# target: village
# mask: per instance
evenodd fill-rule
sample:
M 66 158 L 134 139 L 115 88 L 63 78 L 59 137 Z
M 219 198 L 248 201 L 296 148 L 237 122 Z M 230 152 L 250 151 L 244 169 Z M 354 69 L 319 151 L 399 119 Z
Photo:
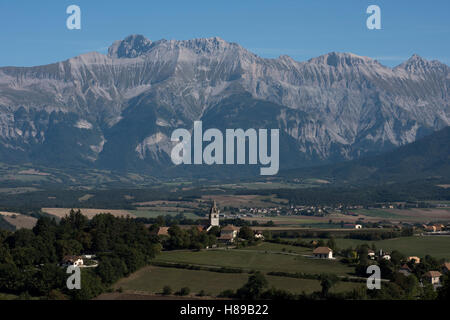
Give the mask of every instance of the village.
M 208 219 L 203 225 L 189 226 L 179 226 L 186 230 L 193 227 L 199 232 L 210 232 L 214 228 L 221 231 L 217 235 L 217 244 L 204 248 L 207 250 L 231 250 L 239 247 L 240 243 L 249 241 L 252 243 L 260 244 L 264 242 L 266 232 L 255 227 L 251 228 L 251 238 L 246 235 L 244 239 L 242 236 L 241 227 L 230 224 L 221 225 L 220 220 L 221 217 L 228 217 L 220 213 L 215 201 L 214 201 L 209 212 Z M 333 249 L 325 245 L 323 241 L 312 240 L 305 244 L 313 250 L 310 254 L 303 254 L 303 256 L 309 259 L 342 260 L 342 255 L 339 257 Z M 445 262 L 441 264 L 440 269 L 430 270 L 424 273 L 419 280 L 422 287 L 427 284 L 431 284 L 435 290 L 441 286 L 441 279 L 444 274 L 448 274 L 450 269 L 450 262 Z M 417 227 L 412 227 L 413 231 L 420 234 L 421 236 L 441 234 L 443 237 L 449 234 L 450 226 L 441 224 L 434 224 L 426 225 L 424 224 Z M 413 255 L 403 257 L 397 272 L 405 276 L 413 275 L 414 266 L 420 264 L 421 260 L 418 256 Z M 380 248 L 376 250 L 368 248 L 366 253 L 369 264 L 376 263 L 383 260 L 388 261 L 392 259 L 390 251 Z M 272 213 L 280 214 L 280 208 L 268 208 L 264 209 L 250 208 L 250 212 L 254 214 L 261 214 L 266 215 Z M 170 238 L 170 227 L 159 227 L 154 233 L 162 239 Z M 364 230 L 362 224 L 345 224 L 344 227 L 359 230 Z M 355 257 L 360 253 L 353 251 L 352 253 Z M 246 217 L 237 215 L 232 218 Z M 314 210 L 314 207 L 310 207 L 306 210 Z M 305 210 L 303 206 L 297 209 Z M 401 229 L 398 225 L 396 229 Z M 294 212 L 297 208 L 293 208 Z
M 387 298 L 434 299 L 445 285 L 449 275 L 450 259 L 448 212 L 437 203 L 430 209 L 426 203 L 406 209 L 399 209 L 399 204 L 385 203 L 370 209 L 360 205 L 336 206 L 302 205 L 290 204 L 272 196 L 221 196 L 197 199 L 180 199 L 176 201 L 159 201 L 136 203 L 135 210 L 44 208 L 52 228 L 64 228 L 68 223 L 76 229 L 80 223 L 93 235 L 76 235 L 77 241 L 62 239 L 55 244 L 58 255 L 52 264 L 64 272 L 70 267 L 79 267 L 83 273 L 98 274 L 115 294 L 126 296 L 137 291 L 150 296 L 175 296 L 236 298 L 237 290 L 248 276 L 260 272 L 270 285 L 286 293 L 316 299 L 332 294 L 343 299 Z M 366 292 L 367 271 L 370 266 L 380 267 L 382 293 Z M 126 232 L 127 242 L 136 233 L 142 233 L 140 238 L 130 242 L 135 248 L 131 250 L 121 244 L 114 244 L 117 232 Z M 331 282 L 332 293 L 318 293 L 322 284 Z M 39 219 L 27 232 L 38 231 L 43 222 Z M 98 225 L 107 224 L 112 227 L 103 229 L 101 238 L 97 233 Z M 401 294 L 395 292 L 397 286 L 405 286 Z M 141 259 L 136 248 L 149 256 Z M 39 262 L 33 266 L 39 270 L 44 266 Z M 50 220 L 58 217 L 60 226 Z M 8 213 L 7 217 L 14 221 L 14 214 Z M 122 224 L 130 224 L 122 231 Z M 150 247 L 153 253 L 146 253 Z M 22 228 L 18 234 L 26 231 Z M 106 236 L 108 241 L 101 240 Z

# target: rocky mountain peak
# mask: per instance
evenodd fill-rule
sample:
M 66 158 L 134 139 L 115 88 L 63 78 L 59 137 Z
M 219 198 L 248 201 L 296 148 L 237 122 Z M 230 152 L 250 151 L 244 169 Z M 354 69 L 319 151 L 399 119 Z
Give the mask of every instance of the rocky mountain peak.
M 190 40 L 180 41 L 178 43 L 180 46 L 191 50 L 197 53 L 202 54 L 213 54 L 229 50 L 238 49 L 244 49 L 237 44 L 228 42 L 219 37 L 212 37 L 208 38 L 199 38 Z
M 141 35 L 132 35 L 112 44 L 108 56 L 98 53 L 87 53 L 68 60 L 45 66 L 18 68 L 14 67 L 0 68 L 0 162 L 10 161 L 14 163 L 40 161 L 50 166 L 57 164 L 94 165 L 99 168 L 134 169 L 165 167 L 170 157 L 171 143 L 169 137 L 176 128 L 192 128 L 193 120 L 200 119 L 211 128 L 280 128 L 285 160 L 294 166 L 319 161 L 337 161 L 357 158 L 411 142 L 417 138 L 450 125 L 448 66 L 437 61 L 428 61 L 416 55 L 394 70 L 383 66 L 373 59 L 349 53 L 332 52 L 305 62 L 297 62 L 285 55 L 275 59 L 261 58 L 239 45 L 216 37 L 187 40 L 159 40 L 153 42 Z
M 448 72 L 448 66 L 436 60 L 430 61 L 414 53 L 408 60 L 401 64 L 396 68 L 405 70 L 412 73 L 426 73 L 431 71 L 436 70 L 441 72 L 446 71 Z
M 355 67 L 359 65 L 369 65 L 378 64 L 378 62 L 368 57 L 359 56 L 351 53 L 332 52 L 309 60 L 309 63 L 322 64 L 328 65 L 334 67 Z
M 135 58 L 144 54 L 148 52 L 152 45 L 152 41 L 148 39 L 142 35 L 130 35 L 123 40 L 115 41 L 112 46 L 108 50 L 108 56 L 112 58 Z

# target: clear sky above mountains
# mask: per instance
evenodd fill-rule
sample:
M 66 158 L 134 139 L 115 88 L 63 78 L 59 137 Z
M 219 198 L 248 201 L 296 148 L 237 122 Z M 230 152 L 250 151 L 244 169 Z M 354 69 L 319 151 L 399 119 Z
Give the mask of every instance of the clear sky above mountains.
M 321 1 L 299 0 L 248 0 L 244 1 L 228 0 L 157 1 L 141 0 L 115 1 L 97 0 L 58 0 L 40 1 L 18 0 L 10 1 L 2 0 L 0 4 L 0 40 L 2 44 L 0 52 L 0 66 L 22 66 L 41 65 L 63 60 L 90 51 L 97 51 L 105 53 L 114 40 L 119 40 L 130 34 L 142 34 L 152 40 L 167 39 L 186 39 L 218 36 L 230 42 L 236 42 L 262 57 L 277 57 L 284 54 L 301 61 L 333 51 L 349 52 L 374 58 L 389 66 L 395 66 L 416 53 L 428 59 L 435 59 L 450 64 L 450 0 L 421 1 L 415 0 L 398 0 L 394 1 L 380 0 L 325 0 Z M 82 12 L 82 30 L 68 30 L 66 26 L 66 8 L 72 4 L 80 5 Z M 381 6 L 382 30 L 368 30 L 366 26 L 366 8 L 373 4 Z

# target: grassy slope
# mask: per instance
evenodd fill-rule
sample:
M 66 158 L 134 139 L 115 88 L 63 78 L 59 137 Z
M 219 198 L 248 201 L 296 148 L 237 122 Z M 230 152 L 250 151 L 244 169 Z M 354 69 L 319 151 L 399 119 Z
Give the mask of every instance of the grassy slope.
M 235 250 L 223 250 L 195 252 L 189 251 L 176 251 L 164 252 L 156 258 L 157 261 L 178 262 L 211 266 L 219 266 L 241 268 L 248 270 L 258 270 L 266 272 L 274 271 L 293 272 L 301 272 L 318 274 L 323 273 L 335 273 L 339 275 L 347 275 L 353 272 L 353 269 L 337 261 L 311 259 L 300 255 L 292 255 L 267 253 L 253 249 Z M 311 254 L 310 250 L 301 254 Z M 288 249 L 296 250 L 296 247 L 286 248 Z
M 339 238 L 335 239 L 339 248 L 346 248 L 351 246 L 354 247 L 366 243 L 370 245 L 374 242 L 378 249 L 381 249 L 389 251 L 393 250 L 397 250 L 406 255 L 423 257 L 427 254 L 436 258 L 445 258 L 450 260 L 450 237 L 446 236 L 422 236 L 424 237 L 415 236 L 413 237 L 405 237 L 385 240 L 377 241 L 369 241 L 350 239 L 341 239 Z

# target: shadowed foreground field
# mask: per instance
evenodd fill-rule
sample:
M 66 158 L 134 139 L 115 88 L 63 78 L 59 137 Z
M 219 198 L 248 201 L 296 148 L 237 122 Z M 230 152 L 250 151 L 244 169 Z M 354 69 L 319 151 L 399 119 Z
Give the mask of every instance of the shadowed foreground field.
M 246 273 L 239 274 L 219 273 L 215 272 L 168 268 L 149 266 L 141 269 L 127 278 L 122 279 L 114 285 L 115 289 L 121 288 L 127 292 L 136 292 L 161 293 L 164 286 L 169 285 L 175 292 L 183 287 L 189 287 L 192 295 L 204 290 L 208 296 L 216 296 L 221 292 L 228 289 L 237 289 L 243 285 L 247 280 L 249 275 Z M 266 276 L 270 286 L 296 293 L 310 293 L 321 289 L 319 280 L 299 279 L 271 276 Z M 335 292 L 349 291 L 364 284 L 345 282 L 340 282 L 331 290 Z

